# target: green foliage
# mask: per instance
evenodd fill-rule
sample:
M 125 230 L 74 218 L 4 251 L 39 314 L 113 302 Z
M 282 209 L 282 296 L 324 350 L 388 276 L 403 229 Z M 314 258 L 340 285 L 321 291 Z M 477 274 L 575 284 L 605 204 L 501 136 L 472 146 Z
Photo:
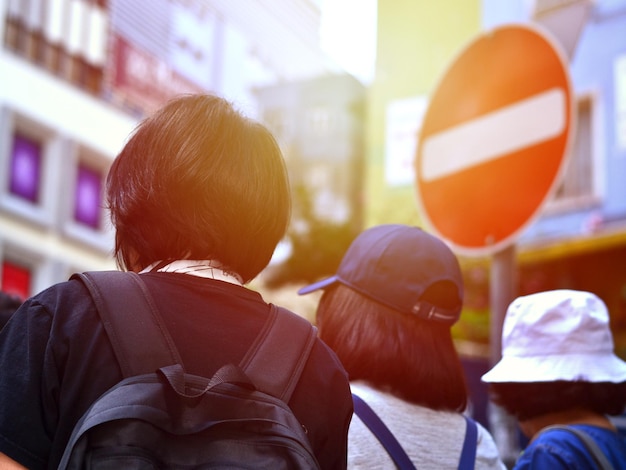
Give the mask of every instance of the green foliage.
M 489 344 L 490 326 L 490 314 L 487 308 L 482 309 L 464 308 L 458 322 L 453 326 L 451 331 L 454 339 L 462 340 L 480 344 Z
M 270 270 L 265 279 L 265 285 L 269 288 L 276 288 L 289 284 L 301 284 L 311 283 L 323 277 L 329 276 L 335 273 L 343 256 L 358 232 L 350 221 L 339 223 L 332 222 L 319 217 L 314 211 L 311 192 L 304 184 L 294 188 L 294 219 L 287 234 L 287 239 L 291 246 L 291 254 L 284 262 Z

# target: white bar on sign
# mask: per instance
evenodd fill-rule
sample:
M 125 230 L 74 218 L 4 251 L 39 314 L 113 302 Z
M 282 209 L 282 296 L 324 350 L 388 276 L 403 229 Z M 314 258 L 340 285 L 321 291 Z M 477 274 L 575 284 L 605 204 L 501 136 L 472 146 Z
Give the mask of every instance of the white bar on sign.
M 521 101 L 426 138 L 422 147 L 421 176 L 424 181 L 435 180 L 490 161 L 557 136 L 563 131 L 566 123 L 565 91 L 560 88 L 553 88 Z

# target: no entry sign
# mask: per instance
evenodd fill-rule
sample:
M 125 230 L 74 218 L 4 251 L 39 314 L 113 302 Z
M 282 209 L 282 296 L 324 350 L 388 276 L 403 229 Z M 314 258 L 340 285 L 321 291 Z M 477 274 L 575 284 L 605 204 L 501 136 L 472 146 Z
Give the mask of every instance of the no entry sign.
M 481 35 L 467 46 L 449 68 L 433 94 L 422 124 L 415 162 L 418 203 L 427 224 L 461 253 L 468 255 L 482 255 L 491 253 L 513 242 L 519 233 L 532 222 L 555 187 L 563 168 L 573 132 L 572 89 L 565 57 L 546 33 L 528 25 L 507 25 Z

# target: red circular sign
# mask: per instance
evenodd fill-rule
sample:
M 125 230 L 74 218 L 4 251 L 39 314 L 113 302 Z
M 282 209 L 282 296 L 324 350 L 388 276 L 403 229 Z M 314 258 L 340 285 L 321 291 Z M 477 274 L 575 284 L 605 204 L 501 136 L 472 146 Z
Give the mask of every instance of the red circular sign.
M 418 203 L 427 224 L 462 254 L 481 255 L 491 253 L 513 242 L 519 233 L 537 216 L 543 204 L 552 192 L 563 169 L 573 130 L 572 89 L 565 57 L 545 32 L 527 25 L 508 25 L 483 34 L 469 44 L 447 70 L 432 97 L 425 115 L 420 133 L 415 162 Z

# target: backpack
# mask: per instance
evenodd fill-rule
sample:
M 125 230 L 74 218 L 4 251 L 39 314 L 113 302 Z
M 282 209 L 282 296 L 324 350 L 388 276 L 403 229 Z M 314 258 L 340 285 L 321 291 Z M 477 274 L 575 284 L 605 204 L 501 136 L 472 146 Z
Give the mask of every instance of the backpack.
M 316 329 L 307 320 L 271 304 L 269 318 L 239 365 L 229 364 L 223 366 L 210 379 L 185 373 L 181 359 L 147 288 L 137 274 L 117 271 L 77 273 L 72 276 L 83 281 L 90 291 L 125 378 L 96 400 L 76 425 L 64 452 L 59 469 L 223 469 L 315 469 L 320 468 L 304 429 L 287 404 L 316 340 Z

